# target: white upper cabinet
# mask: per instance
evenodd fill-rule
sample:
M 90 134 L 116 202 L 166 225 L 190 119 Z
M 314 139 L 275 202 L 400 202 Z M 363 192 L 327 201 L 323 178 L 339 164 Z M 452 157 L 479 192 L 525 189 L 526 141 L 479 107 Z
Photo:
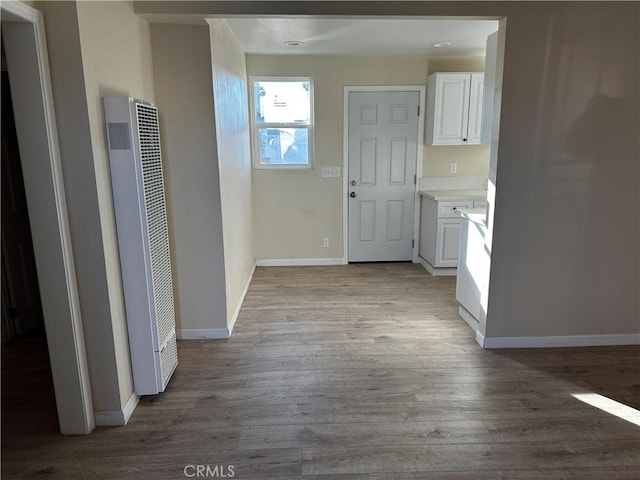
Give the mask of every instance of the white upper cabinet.
M 473 73 L 471 76 L 470 95 L 469 114 L 467 137 L 467 144 L 481 144 L 481 136 L 483 116 L 484 79 L 484 74 L 480 73 Z
M 427 90 L 426 145 L 454 145 L 481 144 L 482 111 L 484 87 L 484 73 L 436 73 L 428 76 Z

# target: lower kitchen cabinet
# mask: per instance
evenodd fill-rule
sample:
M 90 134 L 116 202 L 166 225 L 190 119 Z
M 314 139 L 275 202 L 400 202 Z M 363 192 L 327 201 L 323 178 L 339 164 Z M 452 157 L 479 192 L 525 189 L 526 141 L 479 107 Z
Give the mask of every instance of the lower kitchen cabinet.
M 481 208 L 486 207 L 486 200 L 454 200 L 438 201 L 423 195 L 421 202 L 420 236 L 419 247 L 419 255 L 427 263 L 426 267 L 432 274 L 449 275 L 454 275 L 458 264 L 461 222 L 461 218 L 455 211 L 460 208 Z

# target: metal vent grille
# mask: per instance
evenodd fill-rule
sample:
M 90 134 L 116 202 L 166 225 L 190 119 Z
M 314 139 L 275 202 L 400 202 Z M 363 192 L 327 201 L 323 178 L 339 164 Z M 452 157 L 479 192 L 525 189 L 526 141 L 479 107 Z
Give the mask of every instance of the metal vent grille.
M 142 166 L 144 196 L 151 266 L 155 312 L 158 329 L 158 348 L 163 344 L 168 336 L 173 332 L 175 325 L 175 318 L 166 211 L 159 134 L 159 129 L 157 109 L 153 106 L 136 103 L 136 109 Z
M 131 150 L 131 144 L 129 130 L 129 122 L 109 122 L 107 126 L 109 147 L 112 150 Z
M 175 332 L 173 332 L 170 339 L 160 354 L 161 365 L 162 381 L 163 390 L 165 388 L 177 364 L 177 349 Z

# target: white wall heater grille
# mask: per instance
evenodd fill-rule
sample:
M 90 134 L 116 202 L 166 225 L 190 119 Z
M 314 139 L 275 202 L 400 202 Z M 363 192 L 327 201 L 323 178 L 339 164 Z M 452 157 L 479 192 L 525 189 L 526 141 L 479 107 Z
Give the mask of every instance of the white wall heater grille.
M 130 348 L 136 394 L 143 395 L 163 392 L 177 364 L 177 354 L 172 280 L 157 107 L 149 103 L 126 97 L 104 97 L 104 104 L 120 259 L 124 289 Z

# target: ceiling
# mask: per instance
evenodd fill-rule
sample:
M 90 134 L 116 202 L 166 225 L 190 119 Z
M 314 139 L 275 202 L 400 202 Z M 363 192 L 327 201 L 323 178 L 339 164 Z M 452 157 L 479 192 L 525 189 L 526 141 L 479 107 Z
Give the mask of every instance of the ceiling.
M 494 20 L 444 20 L 422 19 L 342 19 L 312 18 L 237 18 L 225 19 L 246 53 L 258 54 L 323 55 L 484 55 L 486 38 L 498 29 L 498 22 Z M 302 41 L 305 45 L 294 47 L 284 45 L 288 41 Z M 438 48 L 431 45 L 442 42 L 451 42 L 450 46 Z

